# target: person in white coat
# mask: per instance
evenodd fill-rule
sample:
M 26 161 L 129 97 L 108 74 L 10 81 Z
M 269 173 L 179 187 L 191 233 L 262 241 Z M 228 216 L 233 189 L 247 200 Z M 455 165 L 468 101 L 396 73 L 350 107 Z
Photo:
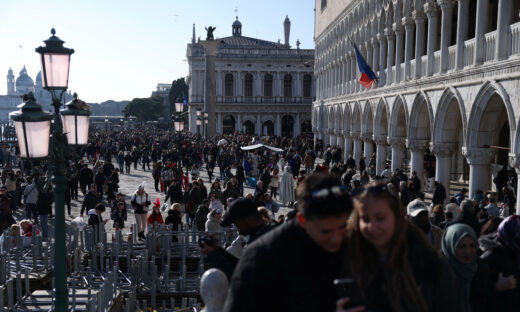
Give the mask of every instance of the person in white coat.
M 279 191 L 280 191 L 279 199 L 282 203 L 284 207 L 287 204 L 295 201 L 295 193 L 294 178 L 292 173 L 291 172 L 291 168 L 288 166 L 286 166 L 284 172 L 281 177 L 280 180 L 280 187 Z
M 206 232 L 212 232 L 210 233 L 219 232 L 222 230 L 220 225 L 222 213 L 222 210 L 219 208 L 216 209 L 212 209 L 209 214 L 208 212 L 207 218 L 208 218 L 206 222 L 205 227 Z

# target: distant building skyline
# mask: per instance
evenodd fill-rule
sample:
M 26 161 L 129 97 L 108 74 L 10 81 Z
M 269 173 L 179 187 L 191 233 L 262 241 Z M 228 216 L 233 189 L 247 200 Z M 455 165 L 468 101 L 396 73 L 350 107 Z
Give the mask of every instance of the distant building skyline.
M 128 100 L 138 97 L 148 97 L 159 83 L 167 83 L 188 75 L 184 44 L 192 38 L 192 25 L 196 24 L 196 36 L 204 39 L 206 35 L 204 26 L 216 26 L 215 37 L 223 37 L 229 33 L 229 21 L 237 16 L 234 8 L 238 7 L 238 17 L 249 25 L 244 31 L 244 36 L 263 38 L 271 41 L 284 40 L 282 25 L 284 16 L 289 15 L 292 21 L 291 46 L 296 47 L 296 41 L 301 42 L 301 49 L 313 49 L 313 14 L 314 4 L 295 0 L 278 1 L 266 0 L 260 5 L 256 2 L 235 0 L 218 2 L 207 0 L 194 0 L 189 2 L 158 0 L 143 3 L 118 0 L 107 2 L 96 0 L 88 2 L 74 2 L 63 0 L 55 0 L 50 3 L 44 3 L 34 0 L 26 0 L 23 4 L 13 1 L 0 1 L 0 35 L 3 39 L 0 54 L 0 95 L 8 94 L 6 74 L 10 67 L 16 72 L 25 66 L 29 74 L 34 78 L 40 69 L 39 57 L 34 50 L 50 37 L 50 29 L 54 27 L 59 38 L 65 41 L 65 46 L 76 50 L 71 59 L 69 88 L 78 93 L 79 97 L 88 102 L 96 102 Z

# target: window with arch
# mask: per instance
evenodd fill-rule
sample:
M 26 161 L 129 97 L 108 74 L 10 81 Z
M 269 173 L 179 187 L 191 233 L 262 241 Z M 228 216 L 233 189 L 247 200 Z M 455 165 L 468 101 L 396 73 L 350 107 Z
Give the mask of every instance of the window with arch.
M 264 96 L 267 97 L 272 97 L 273 95 L 273 76 L 270 74 L 266 74 L 264 78 Z
M 284 77 L 284 89 L 283 96 L 286 97 L 292 97 L 292 75 L 288 74 L 287 73 Z
M 232 74 L 230 73 L 229 73 L 225 75 L 225 95 L 226 97 L 230 97 L 233 96 L 233 85 L 234 79 Z
M 311 97 L 312 95 L 312 78 L 310 74 L 305 74 L 303 78 L 303 97 Z
M 252 97 L 253 95 L 253 78 L 252 74 L 249 73 L 245 75 L 244 86 L 244 95 L 248 97 Z

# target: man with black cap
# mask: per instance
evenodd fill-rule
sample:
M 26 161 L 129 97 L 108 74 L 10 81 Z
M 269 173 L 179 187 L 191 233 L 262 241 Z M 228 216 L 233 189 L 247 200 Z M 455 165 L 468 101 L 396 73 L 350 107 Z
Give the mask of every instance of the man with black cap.
M 246 246 L 254 241 L 259 237 L 273 228 L 273 226 L 265 224 L 255 204 L 251 199 L 239 198 L 231 203 L 228 208 L 228 212 L 224 216 L 220 226 L 229 227 L 234 223 L 240 235 L 247 236 Z M 207 255 L 206 261 L 210 268 L 217 268 L 222 270 L 230 279 L 236 265 L 238 259 L 222 248 L 217 246 L 216 241 L 214 240 L 210 246 L 203 241 L 203 245 L 202 252 Z
M 334 311 L 337 298 L 333 282 L 340 274 L 342 246 L 346 237 L 347 221 L 353 207 L 352 201 L 337 176 L 329 174 L 313 174 L 302 182 L 298 188 L 298 211 L 295 218 L 256 239 L 244 252 L 233 274 L 227 299 L 224 308 L 225 312 L 246 311 L 250 312 L 271 311 Z M 239 230 L 243 223 L 235 222 Z

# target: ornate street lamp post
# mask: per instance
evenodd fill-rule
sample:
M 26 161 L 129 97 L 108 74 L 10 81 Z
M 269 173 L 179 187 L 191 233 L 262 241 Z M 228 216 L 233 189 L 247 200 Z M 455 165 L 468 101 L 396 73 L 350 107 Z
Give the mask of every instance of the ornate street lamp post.
M 183 115 L 186 113 L 183 113 L 184 107 L 183 101 L 179 98 L 175 104 L 175 112 L 173 115 L 174 125 L 174 129 L 176 133 L 178 146 L 178 154 L 179 154 L 177 167 L 178 171 L 179 181 L 181 181 L 182 171 L 181 163 L 182 159 L 182 146 L 181 133 L 184 129 L 184 122 Z
M 54 185 L 55 213 L 55 258 L 54 268 L 55 290 L 55 311 L 64 312 L 68 310 L 68 293 L 66 271 L 66 236 L 64 202 L 67 178 L 68 161 L 71 157 L 69 145 L 83 145 L 87 143 L 90 111 L 84 101 L 78 100 L 76 93 L 73 100 L 67 104 L 67 108 L 60 111 L 61 103 L 64 94 L 68 87 L 68 79 L 70 63 L 70 55 L 74 53 L 74 50 L 63 47 L 64 42 L 54 35 L 56 30 L 52 29 L 50 38 L 44 41 L 45 45 L 35 49 L 41 56 L 43 87 L 51 93 L 55 114 L 42 112 L 40 105 L 36 103 L 32 92 L 24 97 L 24 103 L 19 106 L 20 110 L 9 114 L 15 125 L 21 156 L 28 159 L 48 158 L 48 179 L 52 173 L 52 181 Z M 49 140 L 52 118 L 54 122 L 52 126 L 52 135 Z

